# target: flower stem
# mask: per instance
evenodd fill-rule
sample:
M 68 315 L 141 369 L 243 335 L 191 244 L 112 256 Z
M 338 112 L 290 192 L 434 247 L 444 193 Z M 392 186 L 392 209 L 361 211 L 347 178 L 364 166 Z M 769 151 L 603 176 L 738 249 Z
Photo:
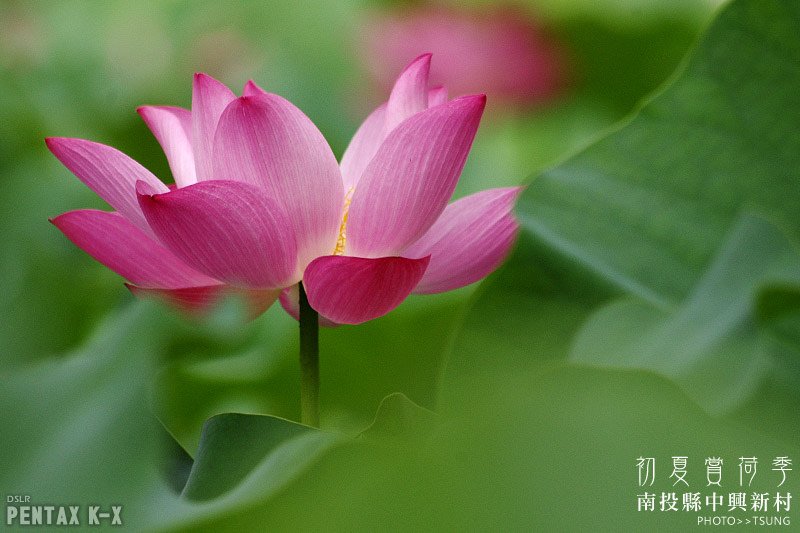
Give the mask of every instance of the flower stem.
M 302 282 L 299 282 L 299 311 L 300 345 L 301 389 L 301 422 L 312 427 L 319 427 L 319 356 L 318 339 L 319 333 L 318 314 L 309 304 Z

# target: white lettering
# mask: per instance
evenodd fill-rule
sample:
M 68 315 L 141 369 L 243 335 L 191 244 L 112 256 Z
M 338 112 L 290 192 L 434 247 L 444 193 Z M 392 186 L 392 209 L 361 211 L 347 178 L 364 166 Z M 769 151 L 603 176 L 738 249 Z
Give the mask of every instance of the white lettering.
M 58 525 L 67 525 L 68 523 L 66 514 L 66 510 L 63 506 L 59 506 L 58 509 L 58 513 L 56 523 Z
M 33 506 L 32 508 L 31 525 L 42 525 L 43 514 L 43 510 L 41 506 Z
M 69 508 L 71 516 L 70 515 L 69 525 L 80 525 L 79 516 L 79 511 L 80 507 L 78 506 L 70 506 Z
M 89 506 L 88 511 L 89 509 L 88 518 L 88 525 L 99 525 L 100 523 L 98 517 L 99 506 Z
M 12 525 L 13 521 L 17 518 L 18 514 L 18 510 L 17 507 L 13 506 L 8 506 L 6 510 L 6 524 L 8 525 Z
M 122 507 L 123 506 L 114 506 L 112 505 L 111 507 L 113 514 L 111 525 L 122 525 L 121 513 Z

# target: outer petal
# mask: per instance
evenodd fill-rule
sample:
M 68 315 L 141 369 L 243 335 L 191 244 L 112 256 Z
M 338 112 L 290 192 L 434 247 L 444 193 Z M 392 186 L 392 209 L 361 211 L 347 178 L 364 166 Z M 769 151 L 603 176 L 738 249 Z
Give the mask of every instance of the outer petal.
M 433 107 L 447 102 L 448 96 L 448 91 L 446 87 L 442 86 L 431 88 L 428 92 L 428 108 Z
M 209 311 L 225 297 L 231 295 L 238 295 L 243 298 L 247 307 L 247 313 L 251 318 L 255 318 L 267 310 L 276 299 L 280 291 L 276 289 L 258 290 L 243 290 L 224 285 L 219 285 L 173 289 L 149 289 L 129 284 L 125 284 L 135 296 L 142 298 L 155 298 L 163 300 L 177 308 L 189 313 L 201 315 Z
M 372 159 L 386 136 L 386 104 L 382 104 L 367 117 L 356 132 L 343 155 L 340 166 L 345 192 L 356 186 L 364 170 Z
M 424 236 L 403 253 L 407 257 L 430 257 L 428 268 L 418 286 L 414 289 L 414 293 L 436 293 L 455 289 L 477 281 L 491 273 L 504 259 L 512 246 L 519 226 L 511 212 L 521 188 L 504 188 L 484 191 L 463 198 L 449 205 L 442 215 Z
M 282 307 L 288 314 L 296 320 L 299 320 L 299 292 L 298 285 L 296 284 L 283 290 L 280 295 L 279 300 Z M 319 325 L 325 327 L 336 327 L 340 325 L 321 315 L 319 317 Z
M 419 56 L 410 63 L 399 76 L 394 85 L 387 103 L 387 113 L 386 124 L 387 132 L 393 129 L 404 120 L 417 113 L 428 108 L 428 82 L 431 59 L 431 54 L 427 53 Z
M 95 210 L 79 210 L 67 212 L 50 221 L 74 243 L 95 259 L 123 277 L 127 280 L 143 287 L 154 288 L 172 288 L 219 284 L 219 282 L 191 268 L 160 244 L 147 235 L 120 214 Z
M 345 191 L 355 187 L 364 170 L 372 159 L 389 132 L 386 121 L 386 102 L 373 111 L 365 120 L 356 132 L 344 153 L 340 165 Z M 448 94 L 446 87 L 441 86 L 428 90 L 427 107 L 432 107 L 446 102 Z
M 150 229 L 137 202 L 135 191 L 136 181 L 143 181 L 157 192 L 166 192 L 168 189 L 160 180 L 134 160 L 112 147 L 82 139 L 68 138 L 47 138 L 46 143 L 51 152 L 71 171 L 92 190 L 121 214 L 141 229 L 150 234 Z
M 164 151 L 177 186 L 184 187 L 197 181 L 192 143 L 192 116 L 190 111 L 182 108 L 165 106 L 143 106 L 136 109 L 158 141 Z
M 245 183 L 212 180 L 162 194 L 152 194 L 141 182 L 138 189 L 140 203 L 149 223 L 160 240 L 176 255 L 199 270 L 232 285 L 253 288 L 282 288 L 294 282 L 296 259 L 296 247 L 294 234 L 287 218 L 280 207 L 259 188 Z
M 349 210 L 345 253 L 356 256 L 375 257 L 398 255 L 408 246 L 422 236 L 441 214 L 453 192 L 471 146 L 485 105 L 485 97 L 481 95 L 459 98 L 417 114 L 404 122 L 390 133 L 366 169 L 354 194 Z
M 221 115 L 229 103 L 237 97 L 224 84 L 203 73 L 198 73 L 194 76 L 192 100 L 192 142 L 198 180 L 205 180 L 216 179 L 213 174 L 212 155 L 214 135 Z
M 376 259 L 342 256 L 326 256 L 315 259 L 306 269 L 303 282 L 306 289 L 310 305 L 322 315 L 337 323 L 344 324 L 358 324 L 384 315 L 399 305 L 411 292 L 422 277 L 428 264 L 429 258 L 413 259 L 398 257 L 384 257 Z
M 332 253 L 336 243 L 344 199 L 343 185 L 336 160 L 322 134 L 302 112 L 286 100 L 274 94 L 262 94 L 239 98 L 226 109 L 220 121 L 215 141 L 214 167 L 217 178 L 250 183 L 259 186 L 278 202 L 291 220 L 291 226 L 298 238 L 298 265 L 299 273 L 315 257 Z

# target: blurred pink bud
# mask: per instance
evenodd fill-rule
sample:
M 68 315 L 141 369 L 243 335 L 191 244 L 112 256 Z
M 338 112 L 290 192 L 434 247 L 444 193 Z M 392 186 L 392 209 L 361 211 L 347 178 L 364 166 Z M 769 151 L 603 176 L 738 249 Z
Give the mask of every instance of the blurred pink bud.
M 567 62 L 563 48 L 525 14 L 508 9 L 471 12 L 440 7 L 415 9 L 407 13 L 376 14 L 364 28 L 365 56 L 368 67 L 382 89 L 392 86 L 394 73 L 414 57 L 425 52 L 431 52 L 437 59 L 431 71 L 431 84 L 447 86 L 454 95 L 483 92 L 494 102 L 521 104 L 539 104 L 557 95 L 565 85 Z

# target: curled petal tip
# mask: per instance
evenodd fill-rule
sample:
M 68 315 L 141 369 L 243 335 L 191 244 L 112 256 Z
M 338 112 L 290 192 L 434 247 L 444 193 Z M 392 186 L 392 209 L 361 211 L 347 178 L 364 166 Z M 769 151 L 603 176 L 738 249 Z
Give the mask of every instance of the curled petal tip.
M 141 180 L 137 180 L 135 186 L 136 192 L 139 197 L 146 197 L 150 199 L 154 199 L 158 196 L 158 192 L 149 184 Z

